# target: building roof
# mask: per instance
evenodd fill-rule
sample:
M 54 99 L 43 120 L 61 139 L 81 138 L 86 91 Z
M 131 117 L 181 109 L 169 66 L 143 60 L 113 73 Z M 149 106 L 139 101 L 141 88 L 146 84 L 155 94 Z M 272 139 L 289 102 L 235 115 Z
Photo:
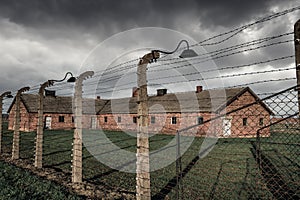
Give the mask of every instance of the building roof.
M 44 99 L 44 113 L 57 113 L 70 114 L 74 113 L 73 110 L 73 97 L 67 96 L 69 97 L 63 96 L 45 96 Z M 88 99 L 84 98 L 82 103 L 83 113 L 88 114 L 95 114 L 104 106 L 107 101 L 108 100 L 96 99 Z M 24 105 L 28 113 L 37 113 L 38 111 L 38 95 L 36 94 L 22 94 L 21 97 L 21 101 Z M 15 98 L 8 110 L 9 113 L 12 108 L 13 104 L 15 103 Z
M 255 99 L 259 99 L 257 95 L 248 87 L 241 88 L 234 88 L 220 89 L 204 90 L 198 93 L 194 91 L 187 92 L 166 94 L 161 96 L 148 96 L 149 113 L 176 113 L 199 112 L 220 112 L 227 106 L 236 100 L 241 95 L 248 91 Z M 138 109 L 137 98 L 135 97 L 128 98 L 123 98 L 107 100 L 101 99 L 83 99 L 83 113 L 88 114 L 110 114 L 114 113 L 125 114 L 136 114 Z M 59 113 L 70 114 L 74 113 L 72 105 L 72 97 L 56 96 L 46 96 L 44 99 L 44 113 Z M 21 100 L 29 113 L 37 113 L 38 101 L 38 94 L 21 94 Z M 259 103 L 272 115 L 272 111 L 262 102 Z M 15 99 L 9 108 L 8 113 L 10 111 L 15 101 Z
M 180 93 L 176 93 L 166 94 L 162 96 L 148 96 L 149 113 L 173 113 L 196 112 L 219 112 L 236 99 L 241 95 L 248 91 L 253 95 L 255 99 L 258 99 L 257 95 L 248 87 L 244 87 L 242 88 L 233 88 L 221 89 L 205 90 L 201 92 L 197 93 L 194 91 Z M 109 100 L 104 106 L 98 113 L 99 114 L 126 113 L 135 114 L 137 113 L 137 97 L 127 98 L 113 99 Z M 268 112 L 273 113 L 265 104 L 261 103 L 261 104 Z

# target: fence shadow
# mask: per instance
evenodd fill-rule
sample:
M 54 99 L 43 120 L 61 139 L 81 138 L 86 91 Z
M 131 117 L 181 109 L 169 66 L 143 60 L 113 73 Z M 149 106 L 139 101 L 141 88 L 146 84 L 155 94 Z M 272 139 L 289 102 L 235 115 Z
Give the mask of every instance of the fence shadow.
M 171 191 L 171 190 L 177 186 L 177 176 L 174 176 L 165 186 L 165 187 L 161 189 L 158 193 L 153 196 L 152 199 L 156 200 L 160 200 L 165 198 Z M 197 162 L 200 158 L 200 156 L 196 156 L 184 169 L 182 172 L 181 177 L 182 178 L 184 178 L 186 175 L 192 168 Z
M 267 187 L 270 192 L 271 192 L 275 199 L 300 199 L 300 197 L 297 193 L 297 192 L 290 188 L 284 177 L 273 163 L 272 158 L 265 153 L 265 152 L 260 149 L 258 149 L 255 142 L 251 142 L 254 148 L 253 153 L 254 154 L 257 161 L 259 167 L 260 173 L 265 181 Z M 278 156 L 282 155 L 275 149 L 271 149 L 267 152 L 274 151 Z

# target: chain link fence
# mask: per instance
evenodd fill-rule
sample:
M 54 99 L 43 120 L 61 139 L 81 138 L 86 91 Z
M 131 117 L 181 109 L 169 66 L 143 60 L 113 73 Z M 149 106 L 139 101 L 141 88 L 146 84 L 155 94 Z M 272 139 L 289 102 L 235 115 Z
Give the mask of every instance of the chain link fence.
M 298 111 L 298 100 L 297 87 L 293 87 L 288 89 L 261 99 L 258 98 L 254 101 L 245 105 L 238 105 L 231 110 L 229 109 L 213 118 L 205 121 L 203 125 L 199 125 L 199 127 L 209 124 L 214 127 L 215 133 L 219 138 L 217 140 L 212 138 L 211 146 L 200 149 L 200 146 L 204 143 L 204 138 L 196 138 L 191 148 L 178 159 L 177 164 L 178 178 L 176 183 L 179 184 L 174 189 L 177 195 L 172 198 L 183 199 L 299 199 L 300 163 L 299 155 L 300 151 L 300 137 Z M 195 128 L 195 126 L 180 131 L 180 137 L 191 128 Z M 268 110 L 269 114 L 268 116 L 260 107 Z M 177 144 L 180 148 L 181 143 Z

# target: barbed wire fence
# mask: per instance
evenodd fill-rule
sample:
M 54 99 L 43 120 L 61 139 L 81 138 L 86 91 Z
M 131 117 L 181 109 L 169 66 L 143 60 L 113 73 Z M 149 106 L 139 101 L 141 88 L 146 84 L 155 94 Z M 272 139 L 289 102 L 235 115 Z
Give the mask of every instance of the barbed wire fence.
M 173 86 L 177 84 L 200 84 L 222 79 L 225 92 L 240 89 L 246 91 L 237 100 L 211 117 L 199 112 L 195 115 L 173 114 L 162 117 L 154 112 L 150 114 L 155 120 L 170 123 L 174 117 L 183 124 L 184 118 L 192 121 L 192 125 L 179 130 L 177 126 L 167 126 L 163 127 L 164 134 L 150 134 L 150 157 L 159 154 L 160 159 L 149 162 L 159 162 L 163 160 L 168 160 L 170 156 L 174 156 L 174 162 L 158 170 L 151 172 L 151 191 L 153 199 L 229 199 L 233 198 L 252 199 L 296 199 L 300 196 L 299 191 L 299 174 L 300 164 L 299 155 L 300 135 L 299 129 L 298 90 L 295 73 L 295 67 L 284 63 L 293 63 L 295 56 L 291 54 L 272 58 L 259 58 L 252 62 L 226 66 L 221 66 L 216 69 L 207 68 L 196 71 L 191 71 L 191 66 L 226 59 L 234 59 L 234 57 L 264 49 L 279 48 L 283 45 L 293 46 L 294 41 L 292 37 L 295 32 L 288 32 L 214 50 L 186 60 L 165 57 L 148 67 L 148 86 L 157 89 L 161 87 Z M 129 160 L 122 165 L 111 168 L 100 162 L 95 157 L 88 149 L 93 147 L 84 143 L 82 160 L 83 168 L 83 182 L 101 186 L 100 189 L 106 192 L 115 192 L 119 194 L 118 198 L 135 198 L 136 177 L 134 173 L 123 172 L 119 170 L 135 164 L 136 160 Z M 136 123 L 134 119 L 137 113 L 109 113 L 102 115 L 96 112 L 84 113 L 83 117 L 87 117 L 86 128 L 97 134 L 97 128 L 108 129 L 104 131 L 107 139 L 120 148 L 112 152 L 117 155 L 125 150 L 134 153 L 136 152 Z M 127 93 L 136 85 L 136 72 L 138 59 L 136 59 L 112 67 L 106 70 L 95 72 L 94 76 L 84 82 L 84 97 L 95 99 L 95 94 L 100 96 L 109 97 Z M 44 139 L 43 168 L 49 168 L 61 171 L 71 180 L 72 154 L 73 130 L 45 130 Z M 253 23 L 207 39 L 191 46 L 211 46 L 219 44 L 232 38 L 247 28 L 256 24 L 266 22 L 299 9 L 299 6 L 261 19 Z M 35 141 L 36 133 L 33 131 L 21 133 L 20 144 L 20 160 L 34 162 Z M 2 153 L 11 156 L 13 140 L 11 122 L 6 120 L 3 125 L 2 142 Z M 58 83 L 49 89 L 57 91 L 57 96 L 72 96 L 74 92 L 74 85 L 66 83 Z M 178 102 L 177 98 L 165 99 L 155 100 L 153 104 L 165 105 Z M 30 123 L 26 118 L 31 114 L 23 113 L 21 117 L 21 130 L 25 131 L 26 124 Z M 64 122 L 73 123 L 72 108 L 70 113 L 58 113 L 65 117 Z M 123 77 L 125 73 L 135 78 L 119 85 L 118 80 Z M 31 86 L 31 91 L 25 93 L 37 95 L 40 85 Z M 112 100 L 114 107 L 122 106 L 125 101 Z M 208 88 L 204 89 L 212 91 L 221 89 L 213 84 Z M 100 138 L 97 147 L 104 147 L 107 143 Z M 180 70 L 180 75 L 168 73 L 171 69 Z M 137 103 L 134 99 L 129 98 L 126 106 Z M 194 134 L 195 138 L 190 144 L 185 140 Z M 92 104 L 83 104 L 83 110 L 89 110 Z M 92 125 L 92 117 L 97 120 L 96 131 Z M 4 100 L 4 107 L 9 109 L 11 102 Z M 174 151 L 174 155 L 165 154 L 166 150 Z M 38 103 L 31 99 L 26 103 L 33 104 Z M 212 139 L 207 145 L 203 145 L 206 139 Z M 111 151 L 105 151 L 101 153 L 111 155 Z M 109 125 L 105 124 L 105 120 L 113 123 Z M 208 43 L 220 37 L 219 41 Z M 251 71 L 244 71 L 251 66 Z M 210 96 L 203 100 L 211 100 Z M 186 147 L 186 152 L 180 151 Z M 270 68 L 273 63 L 276 67 Z M 72 97 L 70 103 L 72 107 Z

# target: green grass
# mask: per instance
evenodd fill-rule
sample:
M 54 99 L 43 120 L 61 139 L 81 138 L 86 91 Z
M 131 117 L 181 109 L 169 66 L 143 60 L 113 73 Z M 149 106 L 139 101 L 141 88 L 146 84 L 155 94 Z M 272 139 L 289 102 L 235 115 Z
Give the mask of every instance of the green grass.
M 266 180 L 261 174 L 254 156 L 255 152 L 254 148 L 255 138 L 249 139 L 244 138 L 220 139 L 207 156 L 199 159 L 197 157 L 204 138 L 196 138 L 192 143 L 182 157 L 182 167 L 184 171 L 184 176 L 181 183 L 183 187 L 181 195 L 182 199 L 256 199 L 263 198 L 268 199 L 273 198 L 272 193 L 266 187 Z M 261 148 L 264 150 L 285 181 L 294 180 L 289 182 L 292 189 L 299 188 L 299 152 L 300 134 L 280 133 L 274 133 L 268 138 L 262 138 Z M 99 185 L 101 185 L 113 190 L 134 194 L 136 181 L 134 173 L 121 172 L 111 168 L 100 162 L 85 148 L 83 150 L 83 168 L 84 180 Z M 44 141 L 43 166 L 63 170 L 70 178 L 71 166 L 71 155 L 73 131 L 48 131 L 44 131 Z M 171 199 L 176 199 L 176 166 L 174 161 L 168 165 L 151 173 L 151 191 L 154 199 L 159 199 L 167 195 Z M 136 137 L 120 132 L 108 131 L 97 140 L 92 136 L 99 133 L 96 131 L 91 131 L 88 139 L 95 142 L 101 148 L 105 148 L 106 143 L 103 137 L 107 137 L 110 142 L 124 150 L 134 153 L 136 152 Z M 33 163 L 34 154 L 33 152 L 35 132 L 30 133 L 22 133 L 20 153 L 22 159 L 30 159 Z M 150 148 L 151 152 L 163 149 L 170 149 L 174 152 L 177 152 L 175 146 L 166 147 L 166 145 L 175 140 L 175 136 L 165 135 L 155 135 L 150 138 Z M 11 152 L 12 132 L 5 131 L 3 139 L 4 151 Z M 151 166 L 163 161 L 176 154 L 172 155 L 166 151 L 161 157 L 151 161 Z M 103 151 L 109 155 L 118 157 L 120 151 L 116 150 L 113 154 Z M 279 146 L 278 143 L 284 143 Z
M 284 133 L 273 130 L 272 138 L 265 138 L 261 139 L 261 152 L 263 156 L 268 162 L 267 168 L 269 168 L 267 173 L 275 176 L 278 175 L 283 182 L 279 185 L 282 187 L 286 187 L 292 191 L 296 195 L 300 196 L 300 190 L 299 192 L 300 184 L 300 137 L 299 130 L 291 130 Z M 277 188 L 279 180 L 269 180 L 269 184 L 273 184 Z
M 44 199 L 46 200 L 51 199 L 60 200 L 64 199 L 65 200 L 78 200 L 83 198 L 71 193 L 65 188 L 48 180 L 44 180 L 34 175 L 29 172 L 11 165 L 1 162 L 0 163 L 0 199 L 11 199 L 26 200 L 30 199 L 33 200 L 35 199 L 40 200 Z

